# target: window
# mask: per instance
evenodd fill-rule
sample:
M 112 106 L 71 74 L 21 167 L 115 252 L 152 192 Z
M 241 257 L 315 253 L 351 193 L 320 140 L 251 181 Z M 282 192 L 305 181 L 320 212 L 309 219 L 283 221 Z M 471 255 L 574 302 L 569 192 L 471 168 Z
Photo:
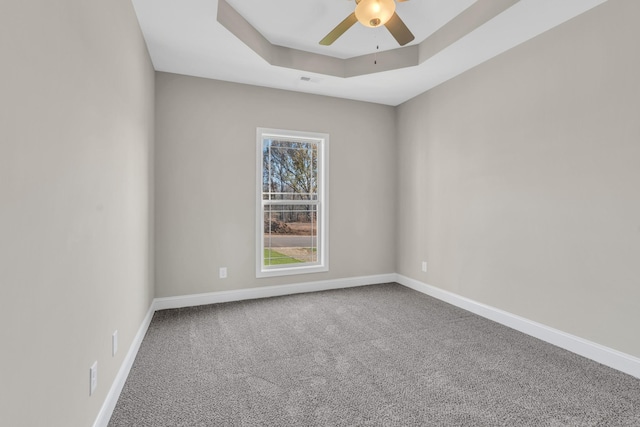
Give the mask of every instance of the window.
M 328 271 L 327 186 L 327 164 L 329 135 L 324 134 L 257 128 L 257 204 L 256 227 L 257 234 L 256 269 L 256 277 L 265 277 Z

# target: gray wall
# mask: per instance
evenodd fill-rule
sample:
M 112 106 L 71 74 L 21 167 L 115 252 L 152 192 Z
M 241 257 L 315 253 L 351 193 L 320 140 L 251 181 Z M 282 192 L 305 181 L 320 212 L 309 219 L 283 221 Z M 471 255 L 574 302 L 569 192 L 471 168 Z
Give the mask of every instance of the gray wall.
M 388 273 L 395 272 L 394 194 L 396 182 L 395 110 L 391 107 L 162 73 L 156 75 L 156 247 L 156 296 L 160 297 Z M 329 133 L 330 272 L 301 275 L 282 278 L 255 278 L 255 231 L 256 127 L 264 127 Z M 218 268 L 228 267 L 228 279 L 218 279 Z
M 632 0 L 611 1 L 488 62 L 398 107 L 399 177 L 398 245 L 397 264 L 399 273 L 624 352 L 640 357 L 640 266 L 640 49 L 639 2 Z M 421 260 L 429 261 L 428 274 L 420 272 Z
M 39 0 L 35 1 L 3 1 L 0 10 L 0 240 L 0 424 L 4 426 L 88 426 L 93 423 L 129 347 L 149 307 L 153 294 L 150 258 L 150 150 L 153 138 L 153 91 L 154 73 L 130 1 Z M 89 366 L 98 359 L 98 387 L 95 395 L 89 398 Z M 121 346 L 116 357 L 111 357 L 111 333 L 118 329 Z
M 640 3 L 632 0 L 609 2 L 397 108 L 156 73 L 157 186 L 156 225 L 157 297 L 394 272 L 399 273 L 640 357 L 636 327 L 640 322 L 640 196 L 640 120 L 640 54 L 638 50 Z M 154 295 L 151 250 L 152 161 L 154 130 L 154 74 L 129 0 L 95 2 L 65 1 L 3 2 L 0 12 L 0 230 L 0 412 L 2 425 L 86 426 L 92 424 Z M 276 279 L 254 279 L 255 128 L 259 126 L 330 133 L 331 272 Z M 100 363 L 98 393 L 89 398 L 88 368 L 95 359 Z M 119 329 L 120 353 L 111 358 L 111 332 Z M 229 279 L 217 279 L 219 266 L 229 267 Z M 429 274 L 420 273 L 420 261 L 429 260 Z

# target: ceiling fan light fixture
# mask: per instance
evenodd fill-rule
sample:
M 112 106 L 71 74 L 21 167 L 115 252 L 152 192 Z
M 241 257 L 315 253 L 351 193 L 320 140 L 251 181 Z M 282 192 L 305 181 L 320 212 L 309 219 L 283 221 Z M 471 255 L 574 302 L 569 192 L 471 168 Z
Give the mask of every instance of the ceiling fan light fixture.
M 356 4 L 355 13 L 356 17 L 362 25 L 373 28 L 386 24 L 395 12 L 396 5 L 394 0 L 361 0 Z

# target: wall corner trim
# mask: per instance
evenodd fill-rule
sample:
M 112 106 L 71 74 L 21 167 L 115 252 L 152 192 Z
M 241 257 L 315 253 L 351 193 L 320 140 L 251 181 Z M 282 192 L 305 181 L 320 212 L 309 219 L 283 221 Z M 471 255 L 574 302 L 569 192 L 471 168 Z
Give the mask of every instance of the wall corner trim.
M 489 306 L 405 276 L 398 274 L 395 281 L 402 285 L 456 306 L 516 330 L 607 366 L 640 379 L 640 359 L 633 356 L 584 339 L 527 319 L 493 307 Z

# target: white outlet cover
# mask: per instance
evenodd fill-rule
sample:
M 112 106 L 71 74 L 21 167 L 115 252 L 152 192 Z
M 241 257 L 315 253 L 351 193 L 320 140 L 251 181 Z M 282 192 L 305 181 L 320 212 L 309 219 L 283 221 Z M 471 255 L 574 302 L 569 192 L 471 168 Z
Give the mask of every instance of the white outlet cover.
M 422 263 L 422 270 L 423 272 L 427 272 L 427 263 L 428 262 L 424 261 Z
M 225 267 L 221 267 L 219 270 L 219 278 L 227 278 L 227 268 Z
M 115 356 L 118 350 L 118 332 L 116 329 L 112 335 L 112 356 Z
M 97 361 L 96 360 L 90 368 L 90 397 L 94 393 L 97 387 L 97 377 L 98 373 L 97 369 L 98 369 L 97 365 Z

